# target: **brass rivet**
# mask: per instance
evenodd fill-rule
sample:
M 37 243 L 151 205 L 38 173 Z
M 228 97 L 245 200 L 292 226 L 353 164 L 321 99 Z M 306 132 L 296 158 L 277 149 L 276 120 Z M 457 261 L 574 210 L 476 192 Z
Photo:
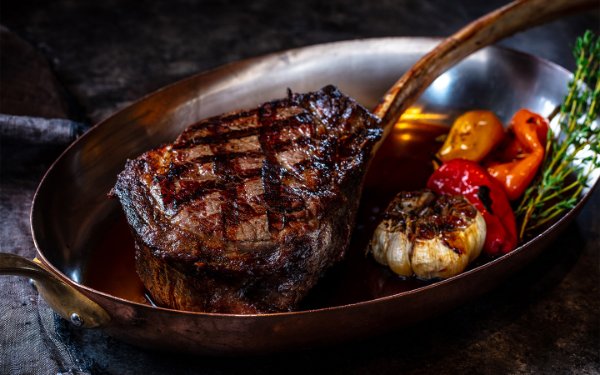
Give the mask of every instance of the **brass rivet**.
M 83 325 L 83 321 L 81 317 L 76 313 L 72 313 L 70 316 L 71 323 L 75 326 L 79 327 Z

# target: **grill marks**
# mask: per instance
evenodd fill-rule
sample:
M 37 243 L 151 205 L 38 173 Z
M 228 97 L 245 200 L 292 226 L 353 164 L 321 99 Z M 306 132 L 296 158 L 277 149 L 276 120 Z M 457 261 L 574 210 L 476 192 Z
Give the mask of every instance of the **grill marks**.
M 316 218 L 323 199 L 334 196 L 337 192 L 336 184 L 344 173 L 362 160 L 355 147 L 379 136 L 379 128 L 366 128 L 363 114 L 353 110 L 355 104 L 335 91 L 331 96 L 290 95 L 288 99 L 267 103 L 256 109 L 208 119 L 195 124 L 186 129 L 172 145 L 166 147 L 157 159 L 170 161 L 167 166 L 149 171 L 155 176 L 149 189 L 160 194 L 153 194 L 170 217 L 179 216 L 178 221 L 191 217 L 201 221 L 209 217 L 211 223 L 215 221 L 214 203 L 209 209 L 203 206 L 202 200 L 210 199 L 219 201 L 219 232 L 228 240 L 267 239 L 267 233 L 274 234 L 289 225 L 304 225 L 312 218 Z M 207 213 L 187 213 L 183 211 L 203 210 Z
M 283 229 L 286 223 L 285 211 L 281 204 L 282 203 L 281 185 L 282 169 L 277 158 L 275 149 L 277 133 L 274 130 L 273 125 L 275 118 L 276 109 L 272 104 L 268 103 L 259 109 L 259 122 L 262 126 L 263 130 L 259 137 L 260 146 L 264 153 L 265 158 L 261 172 L 264 192 L 263 196 L 268 208 L 267 213 L 268 228 L 269 232 Z
M 163 205 L 172 216 L 188 206 L 197 210 L 200 205 L 196 202 L 208 196 L 220 198 L 220 231 L 228 240 L 267 239 L 265 233 L 282 230 L 286 224 L 305 218 L 300 215 L 307 205 L 297 189 L 317 189 L 329 181 L 318 178 L 310 168 L 327 169 L 323 162 L 311 162 L 309 155 L 315 148 L 313 137 L 316 125 L 310 113 L 296 104 L 290 106 L 288 102 L 275 102 L 266 104 L 254 111 L 246 112 L 198 123 L 187 129 L 176 141 L 169 150 L 173 160 L 168 166 L 166 172 L 154 177 L 154 182 L 158 185 Z

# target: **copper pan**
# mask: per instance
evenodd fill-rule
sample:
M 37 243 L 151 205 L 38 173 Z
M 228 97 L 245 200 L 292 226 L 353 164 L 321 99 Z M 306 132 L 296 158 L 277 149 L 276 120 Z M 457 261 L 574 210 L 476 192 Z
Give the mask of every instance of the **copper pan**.
M 534 0 L 507 7 L 455 34 L 411 72 L 412 78 L 383 95 L 401 73 L 408 71 L 415 62 L 438 44 L 439 40 L 424 38 L 387 38 L 350 41 L 306 47 L 237 62 L 178 82 L 145 97 L 95 126 L 66 150 L 46 173 L 35 195 L 31 215 L 31 227 L 39 261 L 34 262 L 9 254 L 0 254 L 0 273 L 26 276 L 35 279 L 40 291 L 55 311 L 78 326 L 100 328 L 118 339 L 144 347 L 210 354 L 262 353 L 339 342 L 410 324 L 450 309 L 489 290 L 534 258 L 575 216 L 589 197 L 592 189 L 586 190 L 577 206 L 544 231 L 511 253 L 451 278 L 409 291 L 352 303 L 286 313 L 247 315 L 199 313 L 173 310 L 134 302 L 99 291 L 78 283 L 84 275 L 94 244 L 106 234 L 104 230 L 120 211 L 118 203 L 106 197 L 125 161 L 157 145 L 171 141 L 190 123 L 231 110 L 256 106 L 262 102 L 284 96 L 287 87 L 297 92 L 311 91 L 332 83 L 367 107 L 373 108 L 390 123 L 444 70 L 475 50 L 515 31 L 581 6 L 595 3 L 587 1 L 556 1 L 549 5 L 545 1 Z M 418 104 L 430 109 L 491 108 L 505 120 L 516 110 L 524 106 L 547 116 L 563 98 L 571 74 L 558 66 L 522 53 L 489 46 L 472 55 L 449 71 L 420 97 Z M 596 186 L 596 174 L 590 177 L 589 186 Z M 490 26 L 490 21 L 498 21 L 495 28 Z

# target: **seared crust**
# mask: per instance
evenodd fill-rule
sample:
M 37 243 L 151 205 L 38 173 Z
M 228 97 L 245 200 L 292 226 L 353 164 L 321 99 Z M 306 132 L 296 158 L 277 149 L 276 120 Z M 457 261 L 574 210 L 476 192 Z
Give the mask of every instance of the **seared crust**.
M 173 143 L 150 151 L 127 163 L 124 170 L 118 177 L 114 192 L 120 199 L 136 240 L 136 261 L 138 273 L 157 304 L 187 310 L 238 313 L 282 311 L 293 309 L 328 267 L 341 258 L 348 244 L 358 203 L 363 176 L 372 146 L 381 135 L 378 119 L 331 85 L 317 92 L 305 94 L 290 94 L 288 98 L 264 104 L 257 109 L 232 113 L 207 119 L 188 127 Z

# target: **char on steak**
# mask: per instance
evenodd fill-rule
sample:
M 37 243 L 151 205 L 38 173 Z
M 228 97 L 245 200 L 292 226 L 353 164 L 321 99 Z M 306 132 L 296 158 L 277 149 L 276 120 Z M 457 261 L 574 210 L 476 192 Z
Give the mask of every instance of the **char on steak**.
M 191 125 L 173 143 L 152 150 L 126 163 L 125 169 L 119 175 L 113 191 L 120 199 L 136 242 L 136 269 L 149 293 L 157 304 L 183 310 L 229 313 L 253 313 L 291 311 L 316 283 L 326 269 L 342 258 L 350 240 L 361 191 L 362 182 L 372 147 L 382 134 L 378 118 L 331 85 L 318 91 L 305 94 L 288 94 L 287 98 L 266 103 L 255 109 L 216 116 Z

